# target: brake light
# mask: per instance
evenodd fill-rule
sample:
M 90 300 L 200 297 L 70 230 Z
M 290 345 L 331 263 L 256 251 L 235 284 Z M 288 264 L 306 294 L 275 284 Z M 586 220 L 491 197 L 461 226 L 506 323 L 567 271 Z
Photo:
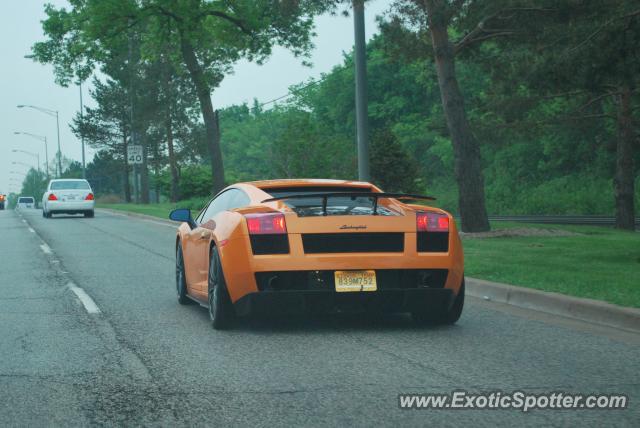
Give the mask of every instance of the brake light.
M 417 231 L 424 232 L 447 232 L 449 229 L 449 217 L 444 214 L 425 212 L 417 212 L 416 215 L 416 223 Z
M 246 214 L 245 217 L 247 221 L 247 225 L 250 235 L 265 234 L 286 234 L 287 232 L 284 214 L 280 213 L 258 213 L 254 214 Z
M 48 200 L 51 201 L 57 201 L 58 199 L 55 194 L 51 193 L 48 197 Z
M 93 193 L 89 193 L 86 197 L 85 200 L 94 200 L 94 196 Z

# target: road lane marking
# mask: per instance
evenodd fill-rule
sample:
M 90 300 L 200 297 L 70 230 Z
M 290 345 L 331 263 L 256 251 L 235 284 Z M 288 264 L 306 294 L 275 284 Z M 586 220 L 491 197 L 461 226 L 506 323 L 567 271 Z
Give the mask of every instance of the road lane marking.
M 77 286 L 74 283 L 70 282 L 66 285 L 77 297 L 83 305 L 86 311 L 90 314 L 97 314 L 101 313 L 101 311 L 93 299 L 81 288 Z
M 74 293 L 89 314 L 100 314 L 101 310 L 87 292 L 80 287 L 79 287 L 71 281 L 69 281 L 66 286 L 70 290 Z M 40 248 L 49 258 L 50 262 L 55 263 L 60 263 L 60 261 L 56 259 L 52 250 L 48 245 L 30 225 L 25 219 L 21 220 L 28 225 L 30 231 L 36 235 L 41 241 Z M 64 275 L 68 275 L 68 271 L 60 270 L 58 272 Z

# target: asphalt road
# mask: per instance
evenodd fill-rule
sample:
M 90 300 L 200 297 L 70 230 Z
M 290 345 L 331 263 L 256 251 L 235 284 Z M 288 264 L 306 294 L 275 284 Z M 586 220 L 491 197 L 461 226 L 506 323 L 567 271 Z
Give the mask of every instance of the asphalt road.
M 42 218 L 40 211 L 0 211 L 0 420 L 3 425 L 139 425 L 326 426 L 417 425 L 421 426 L 486 425 L 568 426 L 637 425 L 640 420 L 640 336 L 469 298 L 460 323 L 449 327 L 416 328 L 406 316 L 391 316 L 375 321 L 347 315 L 290 321 L 244 322 L 231 331 L 219 332 L 211 329 L 205 308 L 177 305 L 174 289 L 174 229 L 166 224 L 99 212 L 93 220 L 79 217 Z M 536 410 L 526 413 L 515 410 L 399 410 L 398 393 L 449 392 L 462 389 L 473 392 L 503 390 L 532 392 L 620 393 L 629 395 L 630 407 L 625 410 Z M 90 314 L 75 292 L 87 294 Z

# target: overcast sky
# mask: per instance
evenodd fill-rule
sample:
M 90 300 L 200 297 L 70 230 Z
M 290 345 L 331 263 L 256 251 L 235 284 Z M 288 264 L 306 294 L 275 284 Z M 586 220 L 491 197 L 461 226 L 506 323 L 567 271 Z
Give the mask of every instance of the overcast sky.
M 29 167 L 12 162 L 20 162 L 34 166 L 37 160 L 29 154 L 11 152 L 14 148 L 40 154 L 40 163 L 44 162 L 45 152 L 43 143 L 30 137 L 13 134 L 16 130 L 48 137 L 49 160 L 54 160 L 57 144 L 55 118 L 29 108 L 17 109 L 18 104 L 33 105 L 59 111 L 61 151 L 65 157 L 81 160 L 81 145 L 69 128 L 70 121 L 79 109 L 79 87 L 62 88 L 55 84 L 51 67 L 41 65 L 24 58 L 33 43 L 43 39 L 40 20 L 44 19 L 44 3 L 67 5 L 65 0 L 3 0 L 3 12 L 0 16 L 0 53 L 1 57 L 0 80 L 0 194 L 20 191 L 22 175 Z M 316 21 L 318 37 L 314 40 L 316 47 L 312 55 L 313 68 L 301 66 L 300 61 L 283 49 L 276 49 L 271 59 L 263 66 L 242 62 L 235 67 L 235 74 L 227 77 L 213 95 L 214 106 L 218 108 L 251 100 L 257 97 L 262 103 L 286 94 L 289 86 L 329 71 L 332 67 L 342 61 L 343 53 L 351 50 L 353 45 L 353 24 L 351 19 L 340 16 L 322 16 Z M 390 0 L 372 0 L 367 7 L 367 38 L 376 33 L 375 15 L 384 12 Z M 85 105 L 92 105 L 87 88 L 83 88 Z M 89 148 L 87 162 L 94 153 Z

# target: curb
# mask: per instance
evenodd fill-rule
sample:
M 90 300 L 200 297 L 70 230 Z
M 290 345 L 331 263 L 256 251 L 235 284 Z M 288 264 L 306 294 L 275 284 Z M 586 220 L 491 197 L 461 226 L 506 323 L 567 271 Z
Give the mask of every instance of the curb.
M 608 326 L 640 333 L 640 309 L 624 307 L 592 299 L 573 297 L 557 293 L 538 290 L 493 282 L 467 277 L 466 282 L 468 294 L 474 297 L 524 308 Z
M 96 208 L 97 211 L 102 211 L 107 212 L 113 215 L 127 216 L 141 219 L 146 220 L 163 223 L 169 225 L 174 225 L 178 228 L 178 223 L 170 220 L 154 216 L 138 213 L 127 211 L 121 210 L 117 210 L 106 208 Z

